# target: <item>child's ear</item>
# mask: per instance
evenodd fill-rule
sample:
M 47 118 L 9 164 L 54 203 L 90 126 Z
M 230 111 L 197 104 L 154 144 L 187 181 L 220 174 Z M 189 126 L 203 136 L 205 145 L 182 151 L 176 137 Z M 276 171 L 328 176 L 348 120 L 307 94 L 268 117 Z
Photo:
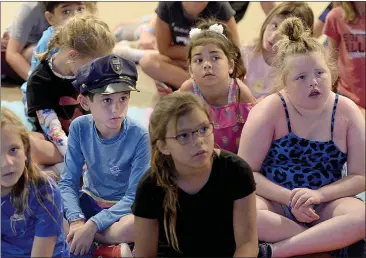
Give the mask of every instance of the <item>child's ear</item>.
M 89 103 L 90 101 L 88 97 L 84 96 L 81 94 L 80 93 L 77 99 L 77 100 L 80 104 L 82 108 L 86 111 L 89 111 L 90 109 Z
M 54 26 L 54 18 L 55 18 L 54 14 L 48 11 L 46 11 L 44 15 L 48 23 L 52 26 Z
M 164 141 L 158 140 L 157 142 L 157 146 L 159 150 L 162 154 L 167 155 L 167 156 L 171 154 L 170 153 L 167 148 L 166 143 Z
M 192 80 L 193 79 L 194 81 L 194 75 L 192 71 L 191 65 L 189 65 L 188 68 L 189 73 Z
M 73 49 L 68 52 L 68 57 L 73 60 L 74 59 L 75 59 L 79 56 L 79 52 Z
M 233 73 L 235 65 L 235 61 L 232 59 L 230 59 L 229 62 L 229 74 L 231 75 Z

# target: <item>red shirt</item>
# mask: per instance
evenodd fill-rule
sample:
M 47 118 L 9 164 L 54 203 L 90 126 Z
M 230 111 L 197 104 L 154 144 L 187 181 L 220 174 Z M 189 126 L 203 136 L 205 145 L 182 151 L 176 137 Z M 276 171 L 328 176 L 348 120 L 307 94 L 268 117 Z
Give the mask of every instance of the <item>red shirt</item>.
M 358 17 L 357 23 L 347 23 L 344 19 L 344 11 L 341 7 L 337 7 L 330 12 L 327 17 L 324 29 L 324 34 L 338 42 L 338 66 L 339 78 L 338 89 L 340 93 L 352 99 L 357 104 L 365 108 L 365 37 L 366 39 L 365 30 L 365 26 L 366 22 L 365 17 Z

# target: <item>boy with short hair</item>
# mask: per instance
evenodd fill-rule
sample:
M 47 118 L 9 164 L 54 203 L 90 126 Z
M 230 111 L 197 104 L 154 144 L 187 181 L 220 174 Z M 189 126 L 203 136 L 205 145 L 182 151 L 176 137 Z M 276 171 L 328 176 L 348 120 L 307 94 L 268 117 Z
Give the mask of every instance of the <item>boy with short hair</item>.
M 134 218 L 131 211 L 131 206 L 134 200 L 136 187 L 140 179 L 150 166 L 150 152 L 148 132 L 145 127 L 127 116 L 128 104 L 131 91 L 136 91 L 137 71 L 134 63 L 116 55 L 109 55 L 95 60 L 80 68 L 77 73 L 73 85 L 80 93 L 79 99 L 81 106 L 92 114 L 76 118 L 70 126 L 67 151 L 65 157 L 65 167 L 59 184 L 65 208 L 66 218 L 70 224 L 70 231 L 67 237 L 70 247 L 70 252 L 76 255 L 85 255 L 94 240 L 106 244 L 133 243 L 133 228 Z M 105 256 L 113 257 L 117 253 L 122 256 L 131 255 L 127 244 L 121 244 L 117 246 L 99 246 L 92 256 Z M 79 192 L 80 178 L 82 174 L 85 161 L 87 169 L 83 176 L 84 185 Z

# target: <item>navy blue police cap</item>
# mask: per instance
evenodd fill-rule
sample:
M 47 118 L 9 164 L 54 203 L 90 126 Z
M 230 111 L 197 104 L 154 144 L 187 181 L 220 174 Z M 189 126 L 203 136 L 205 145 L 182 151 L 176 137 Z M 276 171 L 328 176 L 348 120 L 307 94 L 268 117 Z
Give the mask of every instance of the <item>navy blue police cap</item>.
M 94 94 L 109 94 L 126 91 L 140 91 L 136 88 L 136 84 L 138 76 L 135 63 L 114 54 L 112 54 L 94 60 L 79 68 L 75 76 L 75 80 L 72 83 L 76 90 L 81 93 L 88 91 Z

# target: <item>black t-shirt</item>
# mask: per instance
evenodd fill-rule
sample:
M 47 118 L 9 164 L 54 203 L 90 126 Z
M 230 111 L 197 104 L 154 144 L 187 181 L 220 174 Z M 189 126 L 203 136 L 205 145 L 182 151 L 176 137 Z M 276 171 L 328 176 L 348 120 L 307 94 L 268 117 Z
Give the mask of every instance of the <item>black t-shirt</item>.
M 181 1 L 177 2 L 160 1 L 156 10 L 155 11 L 160 19 L 167 23 L 170 27 L 172 35 L 172 43 L 175 45 L 187 45 L 189 38 L 189 33 L 192 27 L 194 27 L 196 20 L 191 20 L 185 13 Z M 222 2 L 210 1 L 205 9 L 201 13 L 198 18 L 203 18 L 205 19 L 210 18 L 214 18 L 218 20 L 223 22 L 227 22 L 235 13 L 228 2 Z
M 145 174 L 139 183 L 136 193 L 135 201 L 132 207 L 132 211 L 135 216 L 151 219 L 158 219 L 159 225 L 159 239 L 158 256 L 176 256 L 217 257 L 232 257 L 236 249 L 233 224 L 233 213 L 234 201 L 249 195 L 255 191 L 255 183 L 252 171 L 248 164 L 235 154 L 222 150 L 219 156 L 215 154 L 211 173 L 207 182 L 198 193 L 191 195 L 178 188 L 177 218 L 176 225 L 176 232 L 179 246 L 182 254 L 177 253 L 172 247 L 168 246 L 164 230 L 164 215 L 163 202 L 165 194 L 164 190 L 157 185 L 156 178 L 152 175 L 150 170 Z
M 230 1 L 229 3 L 232 8 L 235 12 L 235 16 L 234 17 L 237 24 L 244 16 L 246 12 L 250 2 L 248 1 Z
M 42 61 L 29 77 L 27 85 L 27 94 L 28 115 L 31 117 L 36 117 L 36 111 L 46 109 L 53 109 L 57 115 L 61 123 L 63 130 L 68 133 L 71 121 L 77 117 L 86 113 L 80 106 L 77 100 L 78 94 L 72 84 L 73 79 L 64 79 L 59 77 L 54 74 L 49 65 L 49 60 Z M 41 129 L 37 119 L 36 125 L 38 130 L 42 130 Z

